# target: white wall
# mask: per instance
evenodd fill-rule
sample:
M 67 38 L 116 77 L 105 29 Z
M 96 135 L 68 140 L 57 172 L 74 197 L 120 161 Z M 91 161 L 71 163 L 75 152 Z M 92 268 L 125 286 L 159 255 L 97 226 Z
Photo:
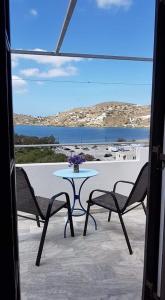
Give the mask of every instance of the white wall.
M 87 162 L 82 165 L 83 168 L 88 168 L 95 169 L 100 173 L 94 177 L 87 180 L 84 185 L 81 192 L 81 198 L 82 202 L 86 207 L 86 201 L 88 200 L 89 194 L 93 189 L 99 189 L 112 190 L 114 183 L 118 180 L 123 179 L 121 180 L 135 181 L 136 178 L 140 170 L 143 165 L 148 159 L 148 148 L 138 148 L 138 160 L 126 161 L 109 161 Z M 23 167 L 26 171 L 29 177 L 31 183 L 35 191 L 35 195 L 40 195 L 46 197 L 50 197 L 55 194 L 59 192 L 64 191 L 68 192 L 72 200 L 72 189 L 70 183 L 63 179 L 57 177 L 53 175 L 53 172 L 59 169 L 68 168 L 68 163 L 41 163 L 39 164 L 24 164 L 18 165 Z M 130 190 L 130 186 L 121 184 L 119 190 L 121 192 L 127 195 Z M 76 180 L 76 188 L 83 181 L 81 180 Z

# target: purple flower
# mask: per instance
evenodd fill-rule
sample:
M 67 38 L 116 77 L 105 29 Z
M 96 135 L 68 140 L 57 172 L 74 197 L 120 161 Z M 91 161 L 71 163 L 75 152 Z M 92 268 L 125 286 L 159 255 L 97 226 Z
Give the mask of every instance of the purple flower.
M 74 156 L 70 156 L 68 160 L 69 164 L 69 166 L 76 165 L 74 164 L 78 165 L 84 162 L 85 162 L 85 157 L 82 155 L 72 155 Z

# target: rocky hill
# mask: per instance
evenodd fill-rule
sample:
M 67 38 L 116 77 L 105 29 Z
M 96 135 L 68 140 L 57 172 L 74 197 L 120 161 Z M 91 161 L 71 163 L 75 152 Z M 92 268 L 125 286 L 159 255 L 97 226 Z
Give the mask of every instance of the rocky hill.
M 77 126 L 100 127 L 149 127 L 150 119 L 150 105 L 139 105 L 127 103 L 117 102 L 105 102 L 93 106 L 80 108 L 76 108 L 71 110 L 46 117 L 35 117 L 27 115 L 18 114 L 14 114 L 14 123 L 18 125 L 19 124 L 37 125 L 54 126 L 79 127 Z

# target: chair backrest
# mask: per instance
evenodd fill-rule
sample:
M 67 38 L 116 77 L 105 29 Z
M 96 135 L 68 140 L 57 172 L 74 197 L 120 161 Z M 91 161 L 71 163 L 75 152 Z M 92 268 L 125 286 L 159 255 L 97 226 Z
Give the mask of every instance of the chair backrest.
M 125 205 L 124 209 L 126 209 L 126 207 L 131 205 L 137 202 L 142 202 L 145 198 L 147 194 L 148 178 L 148 161 L 142 168 L 131 191 L 127 201 Z
M 36 215 L 40 215 L 40 211 L 35 197 L 34 191 L 30 183 L 27 175 L 24 169 L 20 167 L 16 167 L 16 191 L 17 195 L 16 200 L 17 198 L 17 210 L 20 211 Z

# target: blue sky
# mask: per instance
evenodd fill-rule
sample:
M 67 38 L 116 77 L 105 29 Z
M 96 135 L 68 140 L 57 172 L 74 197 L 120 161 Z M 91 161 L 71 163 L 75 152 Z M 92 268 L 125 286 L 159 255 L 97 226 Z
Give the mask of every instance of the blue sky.
M 13 92 L 14 112 L 35 115 L 50 115 L 76 107 L 87 106 L 106 101 L 121 101 L 142 104 L 149 104 L 151 100 L 152 63 L 120 61 L 71 58 L 19 55 L 12 55 Z M 62 47 L 61 51 L 66 52 L 71 52 L 135 56 L 152 57 L 153 53 L 154 11 L 155 0 L 78 0 L 69 28 Z M 70 0 L 42 0 L 38 1 L 30 0 L 10 0 L 11 14 L 11 32 L 12 48 L 19 49 L 36 49 L 53 51 L 55 48 L 69 1 Z

